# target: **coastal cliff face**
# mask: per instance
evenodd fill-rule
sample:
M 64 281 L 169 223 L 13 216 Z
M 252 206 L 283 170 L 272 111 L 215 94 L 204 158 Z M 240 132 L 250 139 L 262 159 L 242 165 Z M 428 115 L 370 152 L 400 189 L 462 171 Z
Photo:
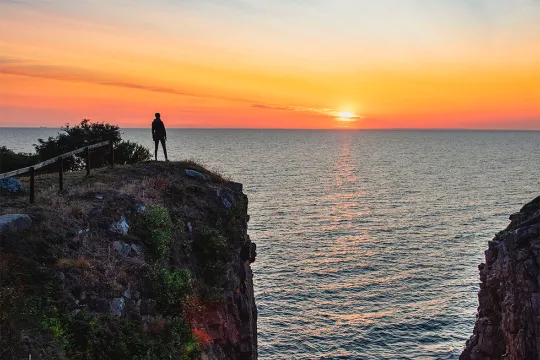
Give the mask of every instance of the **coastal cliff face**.
M 489 242 L 489 247 L 485 254 L 486 263 L 479 266 L 481 283 L 478 295 L 479 303 L 477 318 L 472 337 L 467 342 L 466 347 L 459 360 L 540 359 L 540 196 L 522 208 L 520 212 L 510 217 L 511 223 L 507 229 L 497 234 L 493 240 Z
M 88 177 L 78 173 L 65 173 L 66 192 L 58 194 L 54 186 L 57 177 L 46 175 L 38 178 L 36 203 L 28 206 L 26 197 L 9 196 L 0 198 L 0 215 L 22 214 L 32 222 L 23 228 L 2 227 L 0 234 L 0 359 L 64 359 L 227 359 L 248 360 L 257 359 L 257 315 L 250 264 L 256 259 L 255 245 L 247 235 L 248 201 L 241 184 L 228 181 L 194 163 L 151 163 L 96 170 Z

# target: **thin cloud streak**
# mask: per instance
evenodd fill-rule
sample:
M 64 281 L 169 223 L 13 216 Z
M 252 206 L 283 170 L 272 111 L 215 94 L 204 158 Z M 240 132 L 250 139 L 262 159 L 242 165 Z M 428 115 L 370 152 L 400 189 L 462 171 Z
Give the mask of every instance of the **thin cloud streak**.
M 116 87 L 182 96 L 236 102 L 249 104 L 253 108 L 268 110 L 276 110 L 317 114 L 332 117 L 339 117 L 338 111 L 334 109 L 297 106 L 282 106 L 267 104 L 253 103 L 253 100 L 238 98 L 213 95 L 202 94 L 165 87 L 146 85 L 118 80 L 103 80 L 103 77 L 112 77 L 73 67 L 45 65 L 27 65 L 36 63 L 30 60 L 4 57 L 0 57 L 0 74 L 63 81 Z
M 347 116 L 343 116 L 344 112 L 335 109 L 327 108 L 320 108 L 297 106 L 282 106 L 276 105 L 256 104 L 252 104 L 251 107 L 263 109 L 283 111 L 291 111 L 308 113 L 312 113 L 326 116 L 334 118 L 346 118 L 350 121 L 354 121 L 362 118 L 362 116 L 347 113 Z
M 54 80 L 109 86 L 148 91 L 183 96 L 223 100 L 237 102 L 251 103 L 251 100 L 239 98 L 200 94 L 192 92 L 179 90 L 171 88 L 139 84 L 135 83 L 118 80 L 104 80 L 102 75 L 81 69 L 69 67 L 43 65 L 14 67 L 13 64 L 21 64 L 23 61 L 11 61 L 13 62 L 4 61 L 8 58 L 0 58 L 0 74 L 9 75 L 21 76 Z M 9 66 L 1 66 L 6 64 Z

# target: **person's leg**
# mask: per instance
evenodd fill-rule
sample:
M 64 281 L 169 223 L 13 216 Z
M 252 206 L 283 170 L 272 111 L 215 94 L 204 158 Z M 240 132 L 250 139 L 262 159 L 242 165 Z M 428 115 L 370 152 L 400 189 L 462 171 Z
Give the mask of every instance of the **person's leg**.
M 157 154 L 159 142 L 160 141 L 156 139 L 155 141 L 154 139 L 155 143 L 155 159 L 157 162 Z
M 165 139 L 161 139 L 162 146 L 166 162 L 167 161 L 168 161 L 167 151 L 166 148 Z

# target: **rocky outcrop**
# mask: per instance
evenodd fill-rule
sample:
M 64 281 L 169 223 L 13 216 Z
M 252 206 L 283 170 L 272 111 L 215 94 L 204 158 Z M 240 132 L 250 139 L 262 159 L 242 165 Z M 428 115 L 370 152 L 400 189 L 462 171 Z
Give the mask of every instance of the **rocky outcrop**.
M 0 360 L 30 358 L 38 360 L 82 359 L 149 359 L 257 360 L 257 309 L 255 304 L 251 263 L 255 261 L 256 249 L 248 234 L 248 198 L 242 191 L 242 185 L 226 180 L 194 163 L 164 163 L 150 162 L 129 166 L 119 166 L 112 169 L 96 169 L 90 180 L 83 174 L 73 173 L 67 191 L 60 193 L 53 189 L 43 189 L 36 203 L 28 205 L 26 198 L 14 195 L 0 198 Z M 6 210 L 26 213 L 22 215 L 1 214 Z
M 478 295 L 479 305 L 473 335 L 467 342 L 466 347 L 459 360 L 498 360 L 502 359 L 515 360 L 526 360 L 540 359 L 540 196 L 522 208 L 520 212 L 510 217 L 511 223 L 508 228 L 495 236 L 485 253 L 486 263 L 479 266 L 481 283 Z

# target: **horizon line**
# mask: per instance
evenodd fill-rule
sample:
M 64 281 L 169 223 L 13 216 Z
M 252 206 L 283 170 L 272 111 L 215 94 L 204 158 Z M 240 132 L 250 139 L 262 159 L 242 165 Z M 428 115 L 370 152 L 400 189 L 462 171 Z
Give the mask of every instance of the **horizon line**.
M 295 131 L 518 131 L 522 132 L 531 131 L 540 131 L 540 128 L 536 129 L 522 129 L 524 128 L 508 129 L 468 128 L 368 128 L 364 129 L 360 128 L 260 128 L 252 127 L 254 128 L 234 127 L 167 127 L 167 129 L 194 130 L 277 130 L 288 131 L 286 130 Z M 61 129 L 61 127 L 39 126 L 0 126 L 0 129 Z M 150 127 L 119 127 L 120 130 L 125 129 L 150 129 Z

